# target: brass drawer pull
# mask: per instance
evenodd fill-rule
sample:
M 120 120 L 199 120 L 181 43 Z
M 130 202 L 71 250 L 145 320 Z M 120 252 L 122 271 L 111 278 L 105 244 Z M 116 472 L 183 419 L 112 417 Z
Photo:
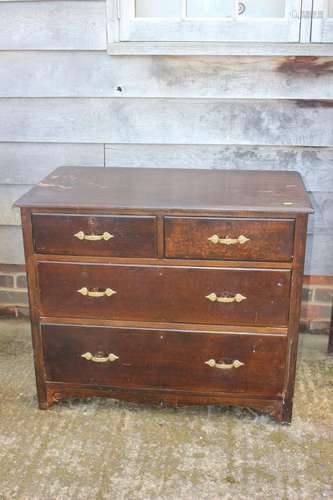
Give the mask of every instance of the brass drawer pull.
M 106 297 L 104 296 L 110 297 L 118 293 L 110 288 L 107 288 L 103 291 L 98 291 L 90 290 L 86 287 L 84 287 L 77 291 L 81 294 L 81 295 L 91 297 L 97 298 L 102 297 Z
M 228 238 L 230 237 L 225 238 L 221 238 L 216 234 L 212 236 L 207 239 L 214 244 L 231 245 L 240 244 L 242 245 L 249 241 L 251 240 L 244 235 L 240 235 L 237 239 Z
M 80 231 L 73 236 L 79 239 L 79 240 L 96 241 L 103 241 L 101 240 L 107 241 L 115 237 L 111 234 L 107 232 L 105 232 L 101 235 L 87 235 L 82 231 Z
M 239 303 L 247 299 L 248 298 L 238 293 L 233 297 L 219 297 L 214 293 L 212 293 L 206 296 L 206 298 L 212 302 L 227 303 L 235 303 L 233 302 Z
M 229 364 L 227 363 L 220 363 L 213 359 L 211 359 L 205 362 L 209 367 L 214 368 L 220 369 L 227 370 L 235 368 L 240 368 L 240 367 L 245 365 L 245 364 L 238 360 L 236 360 Z
M 98 353 L 94 355 L 89 352 L 86 353 L 81 355 L 81 357 L 87 359 L 85 360 L 91 361 L 97 363 L 102 363 L 111 362 L 111 363 L 119 359 L 119 357 L 112 353 L 110 353 L 107 357 L 103 357 L 103 353 Z

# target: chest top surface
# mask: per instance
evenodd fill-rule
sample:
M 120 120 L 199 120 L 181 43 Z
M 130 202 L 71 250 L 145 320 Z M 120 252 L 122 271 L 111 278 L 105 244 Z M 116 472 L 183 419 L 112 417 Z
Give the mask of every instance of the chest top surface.
M 296 172 L 274 171 L 258 171 L 183 169 L 123 168 L 83 167 L 59 167 L 52 173 L 18 200 L 16 205 L 22 207 L 39 207 L 81 209 L 167 210 L 194 210 L 270 212 L 293 213 L 312 213 L 312 207 L 300 175 Z

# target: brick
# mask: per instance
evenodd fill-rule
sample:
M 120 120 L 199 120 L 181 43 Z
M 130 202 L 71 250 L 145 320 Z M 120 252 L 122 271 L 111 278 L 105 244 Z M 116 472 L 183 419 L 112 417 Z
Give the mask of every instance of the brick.
M 330 304 L 332 304 L 333 294 L 333 287 L 332 289 L 324 288 L 318 288 L 315 293 L 315 301 L 318 302 L 322 302 Z
M 333 276 L 326 276 L 312 275 L 310 276 L 304 276 L 304 281 L 303 281 L 305 285 L 322 285 L 333 286 Z
M 0 304 L 0 318 L 15 317 L 16 317 L 16 315 L 15 306 L 4 306 Z
M 25 267 L 24 265 L 8 264 L 0 264 L 0 272 L 4 274 L 17 273 L 24 273 L 25 271 Z
M 329 332 L 330 326 L 330 322 L 324 321 L 311 321 L 310 324 L 310 332 L 313 333 L 324 334 L 328 334 Z
M 330 306 L 314 304 L 304 303 L 302 305 L 301 314 L 301 318 L 305 320 L 325 321 L 330 319 L 331 315 L 331 308 Z
M 301 318 L 299 331 L 302 333 L 309 332 L 310 330 L 310 322 L 302 319 Z
M 314 295 L 314 290 L 307 287 L 303 287 L 302 294 L 302 300 L 308 302 L 310 302 L 312 299 Z
M 10 275 L 0 274 L 0 288 L 13 288 L 14 286 L 14 280 L 12 275 Z
M 15 308 L 16 310 L 16 317 L 20 317 L 29 318 L 30 316 L 30 311 L 28 306 L 19 306 Z
M 303 321 L 303 319 L 300 323 L 300 330 L 299 328 L 300 333 L 322 334 L 328 335 L 329 333 L 330 323 L 325 321 Z
M 0 305 L 0 318 L 28 318 L 29 316 L 29 309 L 28 307 L 20 306 L 21 307 L 13 306 L 4 306 Z
M 17 288 L 21 288 L 26 289 L 27 287 L 27 278 L 25 274 L 21 274 L 16 277 L 16 286 Z
M 6 290 L 0 290 L 0 305 L 27 305 L 28 303 L 28 295 L 26 291 Z

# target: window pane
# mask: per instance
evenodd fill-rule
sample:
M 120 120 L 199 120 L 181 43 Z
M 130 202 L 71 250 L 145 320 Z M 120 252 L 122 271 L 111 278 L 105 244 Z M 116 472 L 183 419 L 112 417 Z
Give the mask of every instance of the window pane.
M 180 0 L 136 0 L 136 17 L 180 17 Z
M 285 0 L 243 0 L 239 2 L 239 14 L 243 17 L 285 17 Z
M 234 0 L 187 0 L 187 17 L 230 17 L 233 15 L 234 5 Z

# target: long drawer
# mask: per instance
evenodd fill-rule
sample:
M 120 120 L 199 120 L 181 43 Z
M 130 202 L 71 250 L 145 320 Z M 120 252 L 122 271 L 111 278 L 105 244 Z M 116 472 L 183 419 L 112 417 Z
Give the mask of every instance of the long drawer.
M 293 256 L 294 221 L 290 219 L 259 219 L 188 217 L 165 217 L 165 236 L 166 258 L 220 259 L 229 260 L 286 261 L 291 261 Z
M 282 391 L 287 347 L 286 337 L 267 335 L 194 332 L 155 330 L 124 329 L 120 328 L 54 325 L 42 325 L 43 346 L 46 365 L 46 376 L 48 381 L 92 385 L 100 385 L 118 388 L 137 389 L 146 388 L 182 390 L 194 392 L 221 392 L 244 393 L 248 395 L 273 396 L 280 396 Z
M 43 262 L 39 262 L 37 267 L 40 293 L 40 311 L 42 316 L 101 318 L 106 319 L 142 321 L 214 324 L 228 324 L 262 326 L 286 326 L 288 321 L 290 282 L 291 274 L 289 270 L 216 268 L 131 265 Z
M 84 256 L 129 257 L 156 257 L 156 218 L 151 216 L 119 216 L 101 215 L 52 214 L 34 213 L 32 217 L 32 227 L 34 247 L 35 252 L 45 254 L 58 254 Z

